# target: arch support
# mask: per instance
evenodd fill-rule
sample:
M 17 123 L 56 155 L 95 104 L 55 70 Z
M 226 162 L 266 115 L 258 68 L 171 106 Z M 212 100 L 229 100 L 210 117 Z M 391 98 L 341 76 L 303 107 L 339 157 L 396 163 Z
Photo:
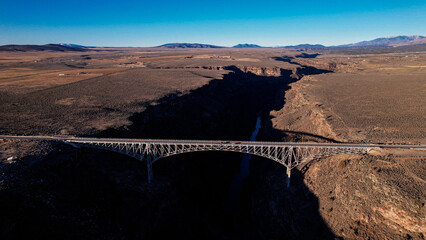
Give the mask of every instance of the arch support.
M 140 142 L 131 141 L 127 142 L 116 141 L 78 140 L 68 140 L 65 142 L 75 147 L 82 146 L 108 150 L 121 153 L 137 159 L 145 163 L 147 168 L 148 183 L 152 183 L 154 177 L 152 164 L 159 159 L 178 154 L 190 152 L 207 151 L 222 151 L 237 152 L 259 156 L 278 162 L 286 167 L 286 185 L 289 189 L 291 181 L 291 170 L 301 164 L 308 161 L 341 153 L 361 153 L 369 150 L 365 147 L 351 147 L 329 146 L 320 145 L 316 146 L 312 146 L 308 145 L 304 146 L 299 146 L 288 144 L 280 146 L 278 145 L 262 145 L 256 144 L 252 145 L 251 142 L 243 143 L 215 142 L 211 143 L 206 143 L 202 142 L 198 143 L 191 142 L 185 143 L 180 143 L 175 141 L 160 143 L 144 141 Z
M 148 182 L 150 185 L 153 179 L 152 161 L 152 157 L 151 154 L 148 154 L 146 160 L 147 172 L 148 178 Z
M 289 167 L 285 168 L 288 170 L 286 172 L 287 180 L 286 184 L 287 188 L 290 188 L 291 172 L 291 168 Z
M 145 148 L 145 155 L 146 159 L 145 160 L 147 168 L 148 182 L 150 185 L 152 181 L 153 180 L 153 176 L 152 163 L 154 156 L 153 157 L 154 151 L 152 150 L 152 146 L 151 144 L 147 144 Z M 141 160 L 143 160 L 142 158 Z
M 296 157 L 295 152 L 293 147 L 290 147 L 285 150 L 282 151 L 285 151 L 284 158 L 285 158 L 284 161 L 286 168 L 286 184 L 287 188 L 290 188 L 291 176 L 291 171 L 293 167 L 293 163 L 298 161 L 296 160 L 298 159 L 292 159 Z

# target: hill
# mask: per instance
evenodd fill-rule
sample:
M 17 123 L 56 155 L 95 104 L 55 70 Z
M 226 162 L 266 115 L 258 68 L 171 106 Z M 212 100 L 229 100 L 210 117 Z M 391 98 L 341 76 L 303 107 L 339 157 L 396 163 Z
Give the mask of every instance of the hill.
M 426 38 L 421 38 L 419 39 L 403 43 L 395 44 L 392 46 L 407 46 L 422 45 L 426 44 Z
M 314 50 L 319 49 L 323 49 L 327 48 L 326 46 L 319 44 L 300 44 L 298 45 L 288 46 L 276 47 L 279 48 L 283 48 L 300 49 L 310 49 Z
M 97 46 L 86 46 L 77 44 L 67 43 L 59 43 L 59 45 L 69 47 L 85 48 L 94 48 Z
M 6 45 L 0 46 L 0 51 L 8 51 L 13 52 L 20 51 L 18 52 L 37 51 L 57 51 L 61 52 L 76 51 L 87 51 L 87 49 L 81 47 L 63 46 L 65 45 L 55 44 L 48 44 L 44 45 Z
M 337 46 L 340 47 L 366 47 L 385 46 L 406 45 L 411 45 L 410 42 L 415 44 L 417 40 L 418 41 L 426 38 L 426 37 L 418 35 L 413 35 L 409 36 L 403 36 L 387 37 L 377 38 L 372 40 L 359 42 L 357 43 L 348 44 Z
M 263 47 L 255 44 L 250 44 L 247 43 L 243 44 L 238 44 L 232 47 L 235 48 L 261 48 Z
M 174 48 L 224 48 L 220 46 L 206 44 L 194 43 L 167 43 L 157 47 Z

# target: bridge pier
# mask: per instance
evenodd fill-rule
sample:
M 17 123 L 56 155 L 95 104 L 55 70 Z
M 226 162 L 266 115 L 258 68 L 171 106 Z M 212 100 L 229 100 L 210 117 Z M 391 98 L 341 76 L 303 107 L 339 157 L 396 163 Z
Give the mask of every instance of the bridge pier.
M 152 161 L 152 156 L 149 155 L 147 158 L 146 163 L 147 161 L 147 172 L 148 178 L 148 182 L 150 185 L 153 179 Z
M 145 157 L 146 164 L 147 168 L 148 182 L 150 185 L 153 179 L 152 161 L 154 157 L 152 153 L 151 146 L 148 146 L 147 149 Z M 142 162 L 143 161 L 143 157 L 141 157 Z
M 287 177 L 287 188 L 290 188 L 290 184 L 291 174 L 291 168 L 289 167 L 287 167 L 286 175 Z

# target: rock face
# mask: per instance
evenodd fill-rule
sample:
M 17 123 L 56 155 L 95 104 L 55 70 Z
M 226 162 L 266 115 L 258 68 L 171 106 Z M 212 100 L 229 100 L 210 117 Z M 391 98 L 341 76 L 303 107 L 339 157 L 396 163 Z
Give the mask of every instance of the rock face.
M 320 103 L 314 100 L 303 91 L 304 88 L 309 88 L 309 82 L 313 80 L 313 78 L 309 76 L 305 76 L 297 82 L 291 84 L 291 89 L 286 92 L 286 103 L 282 109 L 275 111 L 271 111 L 272 123 L 272 127 L 288 133 L 297 132 L 297 138 L 300 140 L 309 140 L 315 135 L 324 138 L 333 139 L 339 141 L 343 140 L 341 134 L 335 132 L 335 131 L 330 124 L 327 113 Z
M 426 199 L 424 176 L 426 170 L 421 162 L 426 159 L 414 158 L 396 159 L 392 156 L 368 156 L 341 155 L 313 163 L 306 169 L 304 182 L 319 199 L 319 209 L 323 218 L 337 235 L 350 239 L 396 239 L 400 238 L 411 239 L 424 239 L 426 227 L 424 199 Z
M 263 67 L 254 67 L 242 66 L 238 66 L 240 70 L 246 73 L 250 72 L 256 75 L 263 76 L 281 76 L 281 73 L 282 69 L 278 67 L 271 68 Z
M 272 76 L 277 77 L 282 76 L 283 71 L 288 71 L 288 70 L 280 68 L 281 67 L 256 67 L 239 65 L 235 66 L 218 66 L 207 65 L 203 66 L 197 66 L 183 67 L 180 69 L 198 69 L 217 70 L 222 71 L 220 70 L 225 70 L 234 68 L 234 67 L 245 73 L 251 73 L 260 76 Z M 300 75 L 298 73 L 298 68 L 293 68 L 291 77 L 299 79 Z M 175 69 L 177 68 L 164 67 L 159 68 L 162 69 Z

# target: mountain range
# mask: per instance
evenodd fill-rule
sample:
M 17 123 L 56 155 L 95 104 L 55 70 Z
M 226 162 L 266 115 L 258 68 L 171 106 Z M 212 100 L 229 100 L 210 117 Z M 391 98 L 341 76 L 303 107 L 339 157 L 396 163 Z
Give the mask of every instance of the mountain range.
M 415 45 L 422 45 L 426 44 L 426 37 L 419 35 L 409 35 L 411 36 L 401 35 L 402 36 L 384 37 L 378 38 L 371 40 L 348 44 L 333 46 L 326 46 L 319 44 L 303 44 L 288 46 L 280 46 L 275 48 L 314 50 L 345 48 L 360 48 L 383 47 L 391 47 Z M 96 48 L 93 46 L 86 46 L 69 43 L 61 43 L 59 44 L 33 45 L 8 45 L 0 46 L 0 51 L 87 51 L 87 48 Z M 224 48 L 226 47 L 216 45 L 196 43 L 168 43 L 156 47 L 161 48 L 201 48 Z M 237 44 L 231 48 L 263 48 L 262 46 L 254 44 L 244 43 L 242 44 Z
M 158 46 L 158 47 L 167 48 L 224 48 L 224 47 L 213 45 L 206 44 L 194 43 L 169 43 Z
M 412 35 L 410 36 L 401 36 L 387 37 L 377 38 L 372 40 L 359 42 L 357 43 L 348 44 L 337 46 L 340 47 L 361 47 L 380 46 L 390 46 L 411 45 L 415 45 L 416 43 L 420 44 L 424 44 L 425 42 L 426 37 L 418 35 Z
M 287 46 L 279 47 L 275 47 L 278 48 L 288 48 L 305 49 L 309 49 L 316 50 L 328 48 L 326 46 L 319 44 L 300 44 L 298 45 Z
M 38 51 L 52 51 L 65 52 L 76 51 L 80 52 L 87 51 L 87 49 L 83 47 L 65 46 L 66 45 L 56 44 L 48 44 L 44 45 L 6 45 L 0 46 L 0 51 L 17 52 Z
M 330 48 L 352 48 L 363 47 L 361 48 L 370 47 L 379 47 L 396 46 L 413 45 L 417 45 L 426 44 L 426 36 L 416 35 L 406 36 L 404 35 L 402 36 L 386 37 L 378 38 L 371 40 L 348 44 L 333 46 L 326 46 L 319 44 L 303 44 L 287 46 L 280 46 L 275 48 L 301 49 L 319 50 Z M 159 46 L 159 47 L 176 48 L 224 48 L 219 46 L 205 44 L 193 43 L 170 43 Z M 260 45 L 252 44 L 245 43 L 243 44 L 237 44 L 231 48 L 264 48 Z
M 59 45 L 69 47 L 85 48 L 93 48 L 97 46 L 85 46 L 76 44 L 68 43 L 59 43 Z

